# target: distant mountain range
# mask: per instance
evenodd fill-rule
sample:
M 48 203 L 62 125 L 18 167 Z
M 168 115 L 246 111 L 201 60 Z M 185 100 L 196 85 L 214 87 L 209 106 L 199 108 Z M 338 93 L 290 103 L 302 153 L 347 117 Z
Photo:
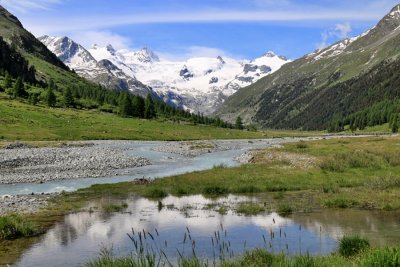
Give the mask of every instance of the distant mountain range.
M 49 48 L 61 60 L 78 74 L 85 78 L 109 87 L 114 87 L 120 90 L 129 90 L 136 94 L 147 94 L 151 89 L 167 103 L 196 112 L 200 112 L 208 115 L 212 113 L 230 96 L 241 88 L 252 84 L 261 78 L 274 72 L 290 60 L 270 52 L 254 60 L 238 60 L 227 57 L 222 58 L 221 56 L 214 58 L 205 57 L 191 58 L 185 61 L 172 61 L 160 59 L 154 52 L 147 48 L 136 51 L 122 50 L 116 50 L 110 45 L 103 47 L 95 45 L 88 50 L 67 37 L 57 37 L 43 36 L 38 39 Z
M 240 89 L 227 100 L 216 113 L 224 119 L 232 121 L 239 115 L 247 122 L 257 123 L 265 127 L 303 129 L 308 130 L 325 129 L 334 117 L 344 117 L 364 110 L 382 101 L 394 99 L 400 97 L 400 5 L 397 5 L 374 27 L 362 35 L 340 41 L 326 48 L 318 50 L 303 57 L 287 64 L 274 73 L 245 88 Z M 387 117 L 382 119 L 387 122 Z

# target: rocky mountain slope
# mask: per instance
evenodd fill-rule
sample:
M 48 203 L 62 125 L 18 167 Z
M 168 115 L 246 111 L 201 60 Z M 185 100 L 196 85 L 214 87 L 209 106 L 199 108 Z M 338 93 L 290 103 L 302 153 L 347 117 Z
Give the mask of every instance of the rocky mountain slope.
M 153 94 L 151 88 L 141 83 L 133 76 L 129 76 L 110 61 L 106 59 L 97 61 L 85 48 L 67 37 L 53 37 L 45 35 L 38 39 L 49 48 L 55 55 L 80 76 L 101 84 L 109 88 L 115 88 L 124 91 L 128 90 L 135 94 L 146 97 L 148 93 Z
M 87 50 L 67 37 L 52 37 L 44 36 L 39 39 L 66 64 L 80 75 L 96 82 L 100 78 L 103 84 L 106 77 L 104 68 L 98 66 L 100 62 L 106 61 L 120 71 L 118 77 L 120 81 L 133 79 L 138 80 L 152 88 L 158 96 L 168 103 L 194 111 L 209 114 L 215 111 L 226 99 L 240 88 L 251 84 L 263 77 L 276 71 L 284 64 L 288 62 L 286 58 L 278 56 L 270 52 L 255 60 L 238 60 L 227 57 L 208 58 L 208 57 L 191 58 L 185 61 L 173 61 L 160 59 L 154 52 L 147 48 L 136 51 L 122 50 L 116 50 L 110 45 L 103 47 L 95 45 Z M 109 72 L 107 77 L 114 77 Z
M 376 26 L 359 36 L 343 40 L 321 50 L 316 51 L 285 65 L 279 70 L 248 87 L 241 89 L 229 98 L 215 114 L 232 121 L 239 115 L 248 122 L 255 122 L 267 127 L 285 128 L 324 129 L 336 115 L 343 116 L 357 112 L 386 99 L 396 98 L 400 96 L 400 73 L 395 69 L 399 66 L 400 44 L 400 4 L 391 10 Z

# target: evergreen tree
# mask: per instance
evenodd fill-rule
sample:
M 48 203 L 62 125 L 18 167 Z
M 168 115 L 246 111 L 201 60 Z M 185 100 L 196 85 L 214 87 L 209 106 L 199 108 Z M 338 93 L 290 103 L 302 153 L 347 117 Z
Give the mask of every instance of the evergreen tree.
M 7 89 L 8 89 L 12 87 L 12 80 L 11 75 L 7 72 L 6 71 L 4 83 L 4 88 Z
M 148 94 L 145 101 L 145 107 L 144 118 L 149 119 L 156 117 L 156 114 L 154 102 L 150 94 Z
M 71 89 L 68 87 L 69 88 L 65 89 L 63 98 L 63 102 L 66 107 L 74 107 L 75 105 L 75 103 Z
M 133 101 L 133 116 L 135 117 L 144 118 L 145 104 L 145 102 L 143 98 L 139 96 L 134 96 Z
M 13 98 L 22 97 L 26 97 L 26 93 L 27 94 L 25 90 L 24 84 L 21 77 L 18 77 L 14 85 L 13 90 Z
M 52 107 L 54 107 L 56 104 L 57 100 L 56 96 L 53 91 L 53 88 L 49 86 L 47 90 L 45 98 L 45 103 L 46 101 L 47 106 Z
M 132 116 L 133 114 L 133 108 L 131 100 L 128 94 L 126 93 L 124 94 L 123 94 L 121 99 L 120 102 L 120 106 L 119 108 L 120 114 L 123 118 L 124 117 Z
M 241 117 L 239 116 L 238 116 L 235 123 L 235 128 L 240 130 L 244 129 Z
M 395 114 L 393 117 L 393 119 L 391 127 L 392 133 L 398 133 L 399 129 L 399 119 L 398 114 Z
M 29 93 L 29 97 L 28 99 L 30 104 L 35 105 L 39 102 L 39 97 L 37 93 L 31 93 L 30 95 Z

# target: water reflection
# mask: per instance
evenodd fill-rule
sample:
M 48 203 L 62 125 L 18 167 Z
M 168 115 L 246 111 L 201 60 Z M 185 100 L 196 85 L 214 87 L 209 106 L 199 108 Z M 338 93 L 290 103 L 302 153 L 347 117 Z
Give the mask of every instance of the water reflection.
M 191 236 L 196 242 L 196 252 L 198 256 L 212 259 L 213 251 L 211 238 L 217 230 L 223 233 L 226 241 L 230 243 L 230 249 L 236 256 L 247 250 L 262 247 L 274 252 L 283 252 L 289 254 L 309 253 L 314 254 L 328 254 L 336 248 L 336 239 L 346 233 L 360 232 L 368 237 L 379 235 L 378 243 L 385 243 L 388 238 L 385 233 L 392 233 L 392 240 L 399 239 L 399 214 L 387 213 L 384 218 L 378 213 L 355 211 L 347 211 L 327 212 L 295 215 L 288 218 L 281 217 L 275 213 L 265 214 L 254 216 L 239 216 L 229 208 L 225 215 L 217 213 L 216 208 L 221 206 L 232 207 L 238 202 L 255 200 L 248 197 L 230 196 L 212 201 L 201 196 L 194 196 L 178 198 L 174 197 L 168 197 L 163 200 L 163 206 L 160 211 L 158 202 L 140 198 L 134 198 L 127 201 L 129 207 L 122 213 L 82 212 L 66 216 L 63 221 L 57 224 L 43 237 L 41 241 L 25 252 L 17 266 L 76 266 L 97 257 L 101 247 L 105 245 L 109 247 L 113 245 L 116 255 L 129 255 L 133 250 L 133 245 L 127 234 L 133 230 L 149 232 L 156 236 L 155 229 L 160 233 L 156 239 L 159 246 L 163 246 L 169 258 L 173 260 L 177 258 L 177 250 L 186 255 L 191 255 L 191 247 L 183 243 L 186 227 L 190 229 Z M 165 240 L 169 244 L 164 246 Z

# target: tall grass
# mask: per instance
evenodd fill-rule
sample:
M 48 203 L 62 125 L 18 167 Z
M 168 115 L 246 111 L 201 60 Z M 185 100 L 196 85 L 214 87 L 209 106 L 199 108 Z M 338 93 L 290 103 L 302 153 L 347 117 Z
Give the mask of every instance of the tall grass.
M 27 221 L 21 217 L 15 214 L 11 214 L 11 215 L 0 216 L 0 240 L 4 240 L 15 239 L 21 237 L 27 237 L 36 235 L 39 232 L 35 225 L 30 222 Z
M 311 256 L 307 253 L 304 255 L 290 256 L 281 251 L 276 254 L 268 250 L 267 245 L 268 241 L 265 240 L 266 247 L 244 252 L 242 255 L 235 256 L 230 242 L 227 238 L 227 232 L 222 225 L 211 238 L 211 244 L 213 251 L 213 257 L 210 259 L 200 258 L 196 250 L 196 242 L 191 235 L 189 228 L 186 228 L 181 244 L 182 248 L 176 248 L 177 259 L 169 259 L 166 253 L 168 246 L 167 241 L 161 241 L 159 233 L 156 228 L 153 233 L 141 231 L 129 233 L 128 236 L 133 244 L 133 251 L 130 256 L 119 258 L 113 255 L 113 249 L 102 249 L 100 253 L 99 258 L 86 264 L 87 267 L 104 267 L 108 266 L 127 267 L 144 267 L 167 266 L 192 267 L 210 266 L 233 267 L 266 267 L 270 266 L 291 267 L 308 267 L 339 266 L 348 267 L 352 266 L 373 267 L 383 266 L 394 267 L 400 266 L 400 248 L 392 248 L 370 249 L 368 240 L 357 236 L 351 236 L 343 237 L 340 241 L 338 253 L 325 256 Z M 273 240 L 274 236 L 271 232 L 271 237 Z
M 347 257 L 351 257 L 356 255 L 370 248 L 370 244 L 368 240 L 359 236 L 344 236 L 339 242 L 339 251 L 338 251 L 341 256 Z

